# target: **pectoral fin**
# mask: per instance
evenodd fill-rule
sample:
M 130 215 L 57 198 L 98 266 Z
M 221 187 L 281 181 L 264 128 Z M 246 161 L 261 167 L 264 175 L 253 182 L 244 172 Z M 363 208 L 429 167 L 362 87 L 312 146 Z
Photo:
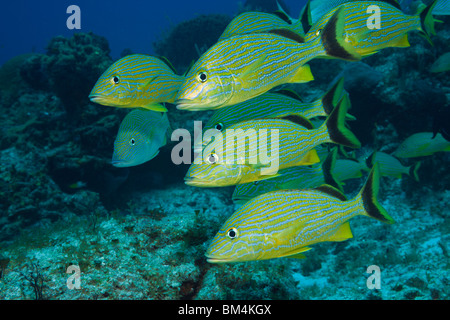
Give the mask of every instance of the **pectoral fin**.
M 144 91 L 145 90 L 146 90 L 151 83 L 159 76 L 156 75 L 150 78 L 145 82 L 141 85 L 140 89 Z
M 246 82 L 246 80 L 247 80 L 252 77 L 252 75 L 263 63 L 266 59 L 267 58 L 267 54 L 265 54 L 253 62 L 244 69 L 242 74 L 240 76 L 241 81 Z

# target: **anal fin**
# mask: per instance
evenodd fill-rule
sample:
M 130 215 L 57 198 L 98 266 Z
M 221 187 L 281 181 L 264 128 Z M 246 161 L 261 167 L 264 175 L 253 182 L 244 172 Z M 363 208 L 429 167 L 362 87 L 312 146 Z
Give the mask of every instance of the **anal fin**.
M 353 238 L 353 235 L 351 231 L 350 224 L 351 223 L 347 222 L 343 224 L 342 224 L 336 232 L 327 239 L 327 241 L 339 242 L 344 241 L 348 239 Z

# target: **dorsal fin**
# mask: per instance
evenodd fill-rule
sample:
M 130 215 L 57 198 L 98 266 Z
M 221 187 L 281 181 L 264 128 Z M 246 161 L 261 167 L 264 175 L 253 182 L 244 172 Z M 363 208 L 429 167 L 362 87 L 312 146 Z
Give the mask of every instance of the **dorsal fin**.
M 305 42 L 304 38 L 300 35 L 291 30 L 284 28 L 279 28 L 277 29 L 273 29 L 268 32 L 269 33 L 279 35 L 288 39 L 295 41 L 299 43 L 303 43 Z
M 282 119 L 287 120 L 299 125 L 300 125 L 310 130 L 314 129 L 314 127 L 312 123 L 306 118 L 302 116 L 298 115 L 289 115 L 279 118 Z
M 275 91 L 275 93 L 284 95 L 285 96 L 295 99 L 301 102 L 303 102 L 303 101 L 299 94 L 293 90 L 291 89 L 283 89 Z
M 337 147 L 334 147 L 323 162 L 322 165 L 322 171 L 324 178 L 324 180 L 326 184 L 331 186 L 342 192 L 343 192 L 343 188 L 341 184 L 333 174 L 333 172 L 335 165 L 337 157 Z
M 192 68 L 196 61 L 194 60 L 192 60 L 188 66 L 186 70 L 183 74 L 183 76 L 187 76 L 187 75 Z
M 164 56 L 157 56 L 157 58 L 164 62 L 175 74 L 177 74 L 176 70 L 170 61 Z
M 303 30 L 305 34 L 309 32 L 310 28 L 311 28 L 313 23 L 312 22 L 311 10 L 310 5 L 310 0 L 308 0 L 307 4 L 306 4 L 302 10 L 299 18 L 301 22 Z
M 365 161 L 366 165 L 368 168 L 372 168 L 375 164 L 375 160 L 376 152 L 375 150 Z
M 281 19 L 287 23 L 291 25 L 292 23 L 291 19 L 290 18 L 285 12 L 278 10 L 274 12 L 271 13 L 277 16 Z
M 334 197 L 342 201 L 347 201 L 347 198 L 342 192 L 335 188 L 329 185 L 323 185 L 316 188 L 314 189 Z
M 397 0 L 377 0 L 383 2 L 384 2 L 391 5 L 396 8 L 400 10 L 402 10 L 401 6 Z

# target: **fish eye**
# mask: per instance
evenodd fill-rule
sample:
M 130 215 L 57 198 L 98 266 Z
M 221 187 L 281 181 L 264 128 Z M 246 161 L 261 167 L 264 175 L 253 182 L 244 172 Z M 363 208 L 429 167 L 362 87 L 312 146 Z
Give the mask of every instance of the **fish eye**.
M 219 158 L 217 154 L 213 153 L 212 153 L 206 158 L 206 162 L 210 164 L 214 164 L 218 162 Z
M 316 36 L 318 36 L 322 33 L 322 29 L 318 29 L 316 32 Z
M 229 228 L 226 233 L 226 234 L 230 239 L 234 239 L 238 236 L 238 232 L 236 228 Z
M 116 85 L 120 83 L 120 80 L 118 76 L 114 76 L 111 78 L 111 82 Z
M 136 142 L 134 138 L 131 138 L 129 142 L 130 145 L 133 146 L 134 146 Z
M 207 80 L 207 74 L 204 72 L 200 72 L 197 76 L 198 81 L 202 83 L 206 82 Z
M 214 127 L 216 130 L 221 131 L 223 130 L 223 124 L 219 122 L 220 123 L 217 123 Z

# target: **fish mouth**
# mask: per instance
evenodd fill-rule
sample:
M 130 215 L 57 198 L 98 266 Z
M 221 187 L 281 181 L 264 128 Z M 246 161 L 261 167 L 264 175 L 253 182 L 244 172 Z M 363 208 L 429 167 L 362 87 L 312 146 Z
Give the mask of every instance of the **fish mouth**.
M 111 100 L 109 99 L 105 96 L 97 95 L 89 95 L 89 99 L 93 102 L 97 103 L 102 104 L 106 102 L 108 102 Z
M 230 258 L 218 257 L 211 254 L 205 254 L 205 255 L 207 258 L 207 262 L 212 263 L 225 263 L 232 262 L 234 261 Z
M 192 177 L 185 177 L 184 179 L 186 184 L 190 186 L 203 187 L 214 187 L 214 185 L 211 185 L 211 182 L 207 181 Z
M 107 106 L 122 106 L 122 104 L 120 103 L 115 102 L 117 101 L 112 100 L 110 96 L 94 95 L 90 95 L 88 96 L 90 100 L 90 101 L 95 103 Z
M 112 160 L 111 163 L 114 167 L 127 167 L 127 166 L 126 162 L 125 162 L 121 160 Z
M 201 111 L 205 109 L 208 109 L 208 107 L 203 104 L 201 104 L 197 103 L 192 100 L 188 99 L 179 99 L 175 101 L 176 107 L 179 110 L 199 111 Z

